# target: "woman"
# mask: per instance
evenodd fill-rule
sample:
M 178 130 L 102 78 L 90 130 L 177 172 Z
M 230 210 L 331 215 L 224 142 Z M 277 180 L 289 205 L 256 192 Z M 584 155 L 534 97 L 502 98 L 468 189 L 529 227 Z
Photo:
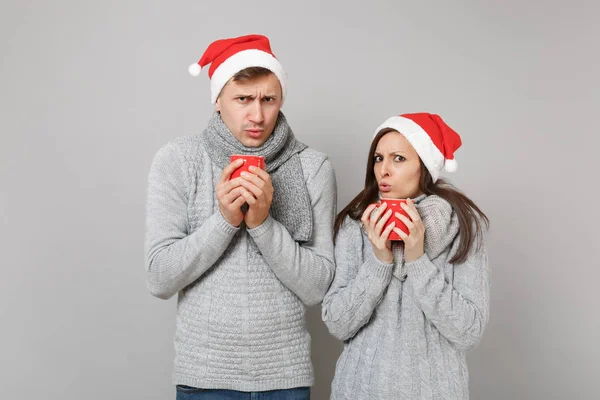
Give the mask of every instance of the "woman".
M 391 117 L 378 128 L 370 148 L 364 189 L 340 212 L 335 221 L 336 249 L 336 276 L 323 302 L 323 319 L 331 333 L 344 342 L 344 350 L 337 363 L 331 399 L 468 399 L 468 376 L 465 352 L 478 344 L 488 319 L 489 307 L 489 274 L 484 233 L 489 223 L 487 217 L 470 199 L 438 177 L 443 168 L 451 172 L 457 168 L 453 154 L 461 145 L 460 137 L 436 114 L 418 113 Z M 385 204 L 374 204 L 381 198 L 408 199 L 402 206 L 410 218 L 398 213 L 394 215 L 408 228 L 406 233 L 393 223 L 384 228 L 391 215 Z M 393 230 L 403 239 L 393 242 L 387 239 Z

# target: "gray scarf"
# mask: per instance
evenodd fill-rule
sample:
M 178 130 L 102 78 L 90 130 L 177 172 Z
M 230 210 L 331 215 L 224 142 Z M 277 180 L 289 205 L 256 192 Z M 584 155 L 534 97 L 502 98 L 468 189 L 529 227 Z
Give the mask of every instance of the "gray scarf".
M 446 248 L 452 244 L 459 231 L 459 226 L 458 217 L 448 202 L 440 197 L 435 195 L 422 195 L 414 199 L 415 205 L 419 213 L 425 229 L 424 247 L 424 251 L 428 256 L 432 260 L 438 257 Z M 393 275 L 402 281 L 406 280 L 407 274 L 404 258 L 404 242 L 392 242 L 392 250 L 394 254 L 394 261 L 395 265 Z
M 230 162 L 230 155 L 235 154 L 256 155 L 265 156 L 266 170 L 270 174 L 274 190 L 270 213 L 273 218 L 283 224 L 294 239 L 301 242 L 309 241 L 312 235 L 312 210 L 307 188 L 305 184 L 301 163 L 298 153 L 305 149 L 306 145 L 296 140 L 294 135 L 283 114 L 279 113 L 276 124 L 272 133 L 262 146 L 253 148 L 245 146 L 234 137 L 222 120 L 219 113 L 215 112 L 208 124 L 201 137 L 204 147 L 214 164 L 224 169 Z

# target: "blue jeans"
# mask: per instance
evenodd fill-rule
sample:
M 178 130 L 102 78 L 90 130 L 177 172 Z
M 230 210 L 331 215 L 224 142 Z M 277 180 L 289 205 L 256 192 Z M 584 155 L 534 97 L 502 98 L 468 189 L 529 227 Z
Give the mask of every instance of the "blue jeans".
M 310 400 L 310 387 L 304 387 L 289 389 L 258 392 L 243 392 L 231 390 L 213 389 L 202 389 L 181 385 L 176 385 L 176 400 Z

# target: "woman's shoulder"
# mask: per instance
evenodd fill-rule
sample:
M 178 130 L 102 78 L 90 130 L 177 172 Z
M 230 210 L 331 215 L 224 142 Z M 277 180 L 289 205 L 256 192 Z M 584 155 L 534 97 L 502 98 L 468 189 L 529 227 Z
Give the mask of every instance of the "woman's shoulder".
M 360 238 L 362 235 L 363 229 L 360 221 L 354 219 L 350 216 L 346 215 L 341 224 L 339 230 L 337 234 L 337 238 L 336 242 L 339 242 L 341 238 L 348 240 L 353 239 L 355 240 Z
M 357 220 L 351 217 L 350 215 L 346 215 L 343 221 L 341 226 L 342 228 L 349 229 L 360 230 L 362 226 L 360 220 Z

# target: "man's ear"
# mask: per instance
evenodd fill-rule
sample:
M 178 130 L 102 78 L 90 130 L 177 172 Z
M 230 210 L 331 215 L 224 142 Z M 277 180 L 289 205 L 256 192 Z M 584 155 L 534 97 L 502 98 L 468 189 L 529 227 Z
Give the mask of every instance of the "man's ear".
M 220 108 L 220 98 L 217 98 L 216 102 L 215 103 L 215 110 L 220 113 L 221 109 Z

